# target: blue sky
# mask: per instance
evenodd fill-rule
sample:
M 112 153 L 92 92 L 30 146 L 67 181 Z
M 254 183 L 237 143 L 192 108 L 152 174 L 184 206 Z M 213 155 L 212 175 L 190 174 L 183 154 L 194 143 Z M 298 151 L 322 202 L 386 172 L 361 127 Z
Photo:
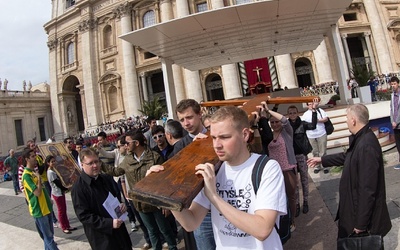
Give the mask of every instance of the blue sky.
M 7 77 L 9 90 L 22 90 L 22 83 L 25 79 L 27 83 L 31 80 L 32 86 L 45 81 L 49 82 L 48 50 L 47 43 L 47 35 L 44 30 L 43 25 L 51 19 L 51 0 L 15 0 L 9 1 L 1 0 L 0 3 L 0 60 L 0 77 L 3 83 Z

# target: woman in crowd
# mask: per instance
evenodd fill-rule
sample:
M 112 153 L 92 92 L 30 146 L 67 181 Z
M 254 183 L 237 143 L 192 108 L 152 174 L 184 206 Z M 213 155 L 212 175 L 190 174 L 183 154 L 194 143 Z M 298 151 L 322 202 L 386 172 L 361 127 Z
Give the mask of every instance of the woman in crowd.
M 47 169 L 47 178 L 51 187 L 51 193 L 52 197 L 56 203 L 58 210 L 58 217 L 60 226 L 65 234 L 70 234 L 72 230 L 76 230 L 76 228 L 70 227 L 69 220 L 67 216 L 67 211 L 65 193 L 68 189 L 63 186 L 59 177 L 55 171 L 54 168 L 56 164 L 56 161 L 53 155 L 48 155 L 45 160 L 45 169 Z

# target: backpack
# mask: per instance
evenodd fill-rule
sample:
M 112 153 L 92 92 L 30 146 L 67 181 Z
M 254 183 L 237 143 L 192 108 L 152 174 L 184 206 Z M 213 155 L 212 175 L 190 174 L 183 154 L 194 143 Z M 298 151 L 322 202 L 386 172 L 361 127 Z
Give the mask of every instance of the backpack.
M 5 181 L 11 181 L 12 179 L 10 174 L 6 172 L 5 174 L 4 172 L 4 178 L 3 176 L 4 180 Z
M 290 212 L 289 202 L 287 199 L 287 214 L 285 215 L 280 216 L 279 229 L 275 223 L 275 226 L 274 226 L 280 237 L 283 246 L 291 237 L 290 224 L 291 226 L 292 216 Z M 252 171 L 252 182 L 255 194 L 257 194 L 258 189 L 261 182 L 262 174 L 265 167 L 267 163 L 270 159 L 267 155 L 260 155 L 255 164 Z

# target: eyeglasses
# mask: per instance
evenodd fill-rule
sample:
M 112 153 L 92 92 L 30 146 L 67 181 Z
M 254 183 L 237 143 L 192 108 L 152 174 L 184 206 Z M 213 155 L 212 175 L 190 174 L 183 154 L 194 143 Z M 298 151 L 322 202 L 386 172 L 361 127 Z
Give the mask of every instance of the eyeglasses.
M 71 141 L 67 141 L 67 144 L 71 144 L 73 142 Z
M 164 134 L 157 134 L 159 135 L 155 135 L 152 137 L 154 141 L 155 140 L 156 140 L 160 138 L 164 137 Z
M 134 140 L 132 141 L 126 141 L 126 145 L 127 143 L 128 145 L 136 141 Z
M 96 160 L 88 163 L 82 162 L 83 163 L 89 166 L 98 165 L 99 165 L 100 161 Z

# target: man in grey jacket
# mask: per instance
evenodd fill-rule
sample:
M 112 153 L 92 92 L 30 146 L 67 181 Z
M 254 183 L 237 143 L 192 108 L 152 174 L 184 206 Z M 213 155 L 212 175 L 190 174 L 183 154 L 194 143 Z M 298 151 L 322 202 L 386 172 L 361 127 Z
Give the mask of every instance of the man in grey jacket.
M 392 126 L 394 133 L 396 144 L 397 149 L 400 155 L 400 129 L 399 126 L 400 122 L 399 107 L 400 103 L 399 92 L 399 78 L 395 76 L 394 76 L 390 79 L 390 83 L 392 87 L 392 90 L 390 106 L 390 117 Z M 400 164 L 399 164 L 394 167 L 394 169 L 399 170 L 400 170 Z M 399 157 L 399 162 L 400 160 L 400 156 Z

